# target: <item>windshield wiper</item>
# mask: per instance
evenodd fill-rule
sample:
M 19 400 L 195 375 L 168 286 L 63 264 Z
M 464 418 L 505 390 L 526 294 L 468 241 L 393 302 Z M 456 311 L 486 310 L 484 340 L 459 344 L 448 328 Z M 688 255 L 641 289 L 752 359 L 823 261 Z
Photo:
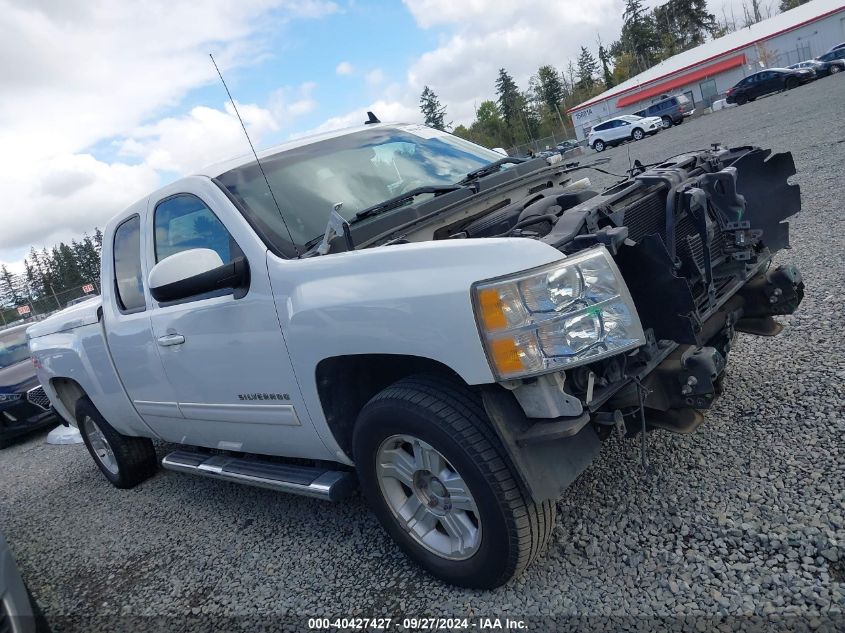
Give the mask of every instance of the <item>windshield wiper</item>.
M 473 171 L 469 172 L 457 185 L 465 185 L 479 178 L 498 171 L 504 164 L 520 164 L 527 161 L 527 159 L 515 157 L 504 157 Z
M 417 187 L 394 197 L 362 210 L 357 213 L 350 223 L 370 217 L 401 206 L 420 195 L 427 194 L 439 195 L 463 188 L 459 183 L 454 185 L 437 185 Z

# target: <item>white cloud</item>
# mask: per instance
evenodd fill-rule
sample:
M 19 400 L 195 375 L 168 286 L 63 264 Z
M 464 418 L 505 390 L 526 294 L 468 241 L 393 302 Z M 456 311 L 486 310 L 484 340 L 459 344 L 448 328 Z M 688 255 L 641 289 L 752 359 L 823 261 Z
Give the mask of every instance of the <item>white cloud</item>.
M 193 172 L 206 165 L 250 151 L 240 124 L 230 104 L 226 104 L 224 111 L 203 106 L 194 107 L 187 115 L 165 118 L 153 124 L 139 127 L 120 145 L 120 155 L 139 159 L 147 166 L 157 171 L 174 172 L 180 174 Z M 238 109 L 255 144 L 263 133 L 277 129 L 278 125 L 271 111 L 253 105 L 238 104 Z
M 293 119 L 312 112 L 317 107 L 318 103 L 313 97 L 313 93 L 317 86 L 316 82 L 308 81 L 295 88 L 285 87 L 274 92 L 269 99 L 269 106 L 274 115 L 283 126 Z
M 16 181 L 10 183 L 6 174 L 0 179 L 0 185 L 4 190 L 3 230 L 0 234 L 0 248 L 9 251 L 28 250 L 29 245 L 50 247 L 60 240 L 70 240 L 97 226 L 102 227 L 108 218 L 151 191 L 159 183 L 159 175 L 147 164 L 133 165 L 121 162 L 109 164 L 98 160 L 89 154 L 59 154 L 46 159 L 20 166 L 15 171 Z
M 499 68 L 505 67 L 524 90 L 529 78 L 541 64 L 550 64 L 563 71 L 570 59 L 575 60 L 583 43 L 595 51 L 597 36 L 610 43 L 620 28 L 620 2 L 616 0 L 593 0 L 589 3 L 551 2 L 544 0 L 529 0 L 492 3 L 478 0 L 456 3 L 450 0 L 404 0 L 407 6 L 421 28 L 441 27 L 447 30 L 437 48 L 424 54 L 410 67 L 407 78 L 409 91 L 417 99 L 424 86 L 429 85 L 447 107 L 449 119 L 458 124 L 473 120 L 475 107 L 482 100 L 495 97 L 495 82 Z
M 365 81 L 368 85 L 372 87 L 376 87 L 384 83 L 386 77 L 384 72 L 381 68 L 377 68 L 368 72 L 365 76 Z
M 341 61 L 337 66 L 335 70 L 337 75 L 350 75 L 355 72 L 355 68 L 350 62 L 346 61 Z
M 11 260 L 32 243 L 50 245 L 57 239 L 70 239 L 95 226 L 160 184 L 160 170 L 189 170 L 219 156 L 219 152 L 241 153 L 245 147 L 238 125 L 228 109 L 196 108 L 187 113 L 143 125 L 163 109 L 174 106 L 192 89 L 218 80 L 207 54 L 211 50 L 223 71 L 266 57 L 269 33 L 293 19 L 319 17 L 338 11 L 337 3 L 321 0 L 206 0 L 148 0 L 143 3 L 72 0 L 0 0 L 0 124 L 0 186 L 4 191 L 0 259 Z M 279 112 L 292 116 L 313 110 L 312 88 L 294 89 L 279 111 L 243 104 L 241 113 L 258 136 L 279 126 Z M 91 155 L 91 147 L 110 138 L 120 138 L 118 159 L 110 164 Z
M 422 122 L 422 117 L 418 108 L 396 101 L 377 100 L 366 106 L 331 118 L 315 128 L 293 135 L 294 139 L 306 136 L 362 124 L 366 119 L 366 111 L 372 111 L 383 122 Z

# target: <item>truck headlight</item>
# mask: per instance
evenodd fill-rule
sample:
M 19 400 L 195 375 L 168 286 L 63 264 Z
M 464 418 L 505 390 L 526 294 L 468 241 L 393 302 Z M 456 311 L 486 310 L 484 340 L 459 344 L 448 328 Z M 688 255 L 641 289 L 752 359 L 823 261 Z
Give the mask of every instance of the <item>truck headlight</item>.
M 632 349 L 644 344 L 645 338 L 633 301 L 614 261 L 604 246 L 598 246 L 541 268 L 474 284 L 472 291 L 477 322 L 491 366 L 499 380 L 529 376 L 572 367 Z

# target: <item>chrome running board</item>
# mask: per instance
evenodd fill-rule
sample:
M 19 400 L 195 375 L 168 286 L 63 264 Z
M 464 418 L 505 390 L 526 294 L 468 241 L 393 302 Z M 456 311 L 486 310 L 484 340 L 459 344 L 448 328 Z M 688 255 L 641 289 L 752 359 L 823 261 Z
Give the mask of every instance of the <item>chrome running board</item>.
M 355 487 L 355 477 L 353 472 L 332 470 L 316 467 L 286 464 L 273 462 L 259 458 L 237 457 L 221 454 L 205 454 L 200 452 L 184 450 L 178 450 L 167 455 L 162 461 L 162 467 L 170 470 L 280 491 L 334 501 L 347 497 Z

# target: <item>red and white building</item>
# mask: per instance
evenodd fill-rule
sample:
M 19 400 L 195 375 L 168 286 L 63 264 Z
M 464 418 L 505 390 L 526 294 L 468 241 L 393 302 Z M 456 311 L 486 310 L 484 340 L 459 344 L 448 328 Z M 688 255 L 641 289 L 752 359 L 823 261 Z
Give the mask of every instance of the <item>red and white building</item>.
M 692 100 L 696 108 L 707 108 L 739 80 L 766 67 L 783 67 L 821 55 L 837 44 L 845 41 L 845 3 L 841 0 L 813 0 L 805 4 L 681 53 L 663 61 L 642 73 L 567 111 L 571 117 L 577 138 L 583 141 L 592 126 L 606 119 L 640 110 L 665 94 L 684 94 Z

